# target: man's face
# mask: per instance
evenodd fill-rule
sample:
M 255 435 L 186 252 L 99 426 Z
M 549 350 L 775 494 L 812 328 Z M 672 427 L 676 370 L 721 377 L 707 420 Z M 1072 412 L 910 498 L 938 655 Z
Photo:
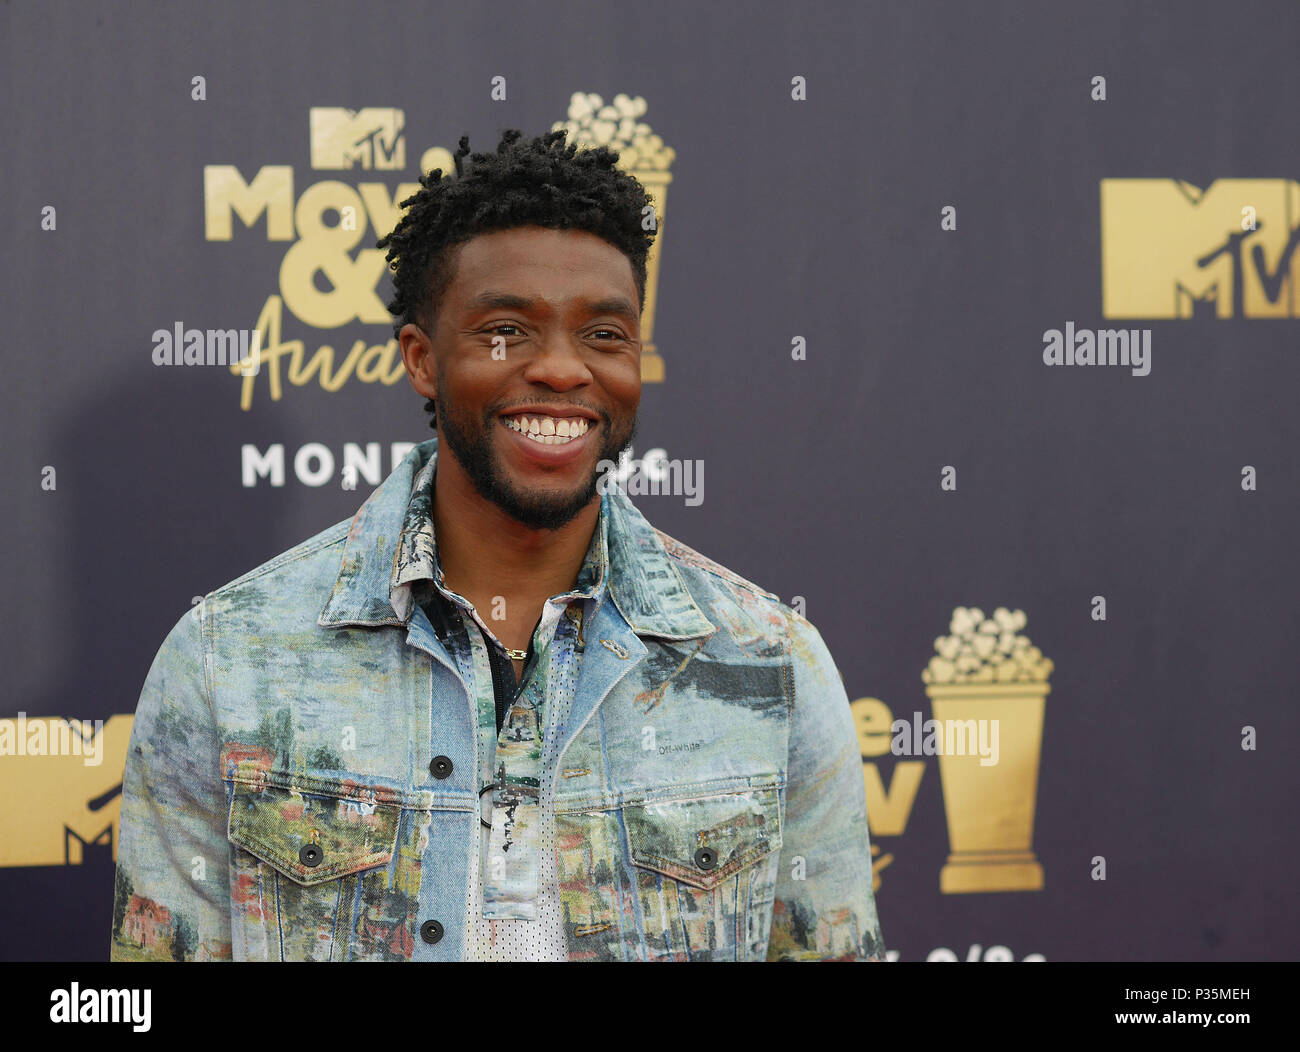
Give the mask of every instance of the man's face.
M 532 529 L 556 529 L 570 521 L 596 498 L 599 462 L 616 461 L 635 435 L 640 389 L 640 343 L 638 297 L 631 264 L 619 250 L 599 237 L 583 232 L 526 227 L 483 234 L 462 245 L 429 341 L 435 376 L 432 393 L 412 379 L 413 387 L 435 399 L 441 450 L 450 450 L 479 494 Z

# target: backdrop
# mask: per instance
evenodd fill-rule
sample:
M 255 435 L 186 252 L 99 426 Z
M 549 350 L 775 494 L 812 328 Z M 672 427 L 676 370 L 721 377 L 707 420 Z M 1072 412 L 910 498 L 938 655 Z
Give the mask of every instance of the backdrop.
M 354 512 L 406 449 L 431 433 L 390 338 L 381 255 L 372 249 L 424 168 L 447 164 L 461 134 L 484 151 L 510 126 L 535 136 L 564 123 L 587 142 L 610 142 L 656 197 L 660 226 L 646 315 L 641 428 L 626 478 L 650 478 L 675 462 L 703 465 L 702 491 L 633 496 L 658 527 L 801 608 L 824 636 L 844 677 L 861 734 L 882 933 L 897 960 L 1263 959 L 1295 956 L 1297 674 L 1296 249 L 1300 231 L 1300 149 L 1294 131 L 1300 18 L 1291 3 L 1209 3 L 966 3 L 342 4 L 299 1 L 278 4 L 10 3 L 3 6 L 5 187 L 3 457 L 5 603 L 0 761 L 0 938 L 6 959 L 106 959 L 122 768 L 138 691 L 165 633 L 194 599 Z M 259 346 L 255 374 L 221 355 Z

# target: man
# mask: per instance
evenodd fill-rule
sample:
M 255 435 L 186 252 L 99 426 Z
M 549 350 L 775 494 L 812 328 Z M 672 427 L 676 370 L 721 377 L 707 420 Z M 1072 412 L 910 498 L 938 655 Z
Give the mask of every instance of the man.
M 161 647 L 140 697 L 125 776 L 112 956 L 116 960 L 673 960 L 882 959 L 859 748 L 842 682 L 818 631 L 772 595 L 652 528 L 606 473 L 633 438 L 640 393 L 640 315 L 644 305 L 648 195 L 605 148 L 578 151 L 559 131 L 525 143 L 509 130 L 494 154 L 456 153 L 457 179 L 426 175 L 397 228 L 383 241 L 393 271 L 395 328 L 411 387 L 428 399 L 437 438 L 415 447 L 355 515 L 213 592 L 180 620 Z

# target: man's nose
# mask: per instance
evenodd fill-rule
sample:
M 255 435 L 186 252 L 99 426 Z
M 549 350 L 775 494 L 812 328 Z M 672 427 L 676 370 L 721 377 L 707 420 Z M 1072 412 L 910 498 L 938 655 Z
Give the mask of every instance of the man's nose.
M 543 337 L 540 346 L 533 355 L 525 370 L 524 377 L 531 382 L 543 383 L 557 390 L 566 390 L 592 381 L 592 375 L 585 359 L 583 346 L 578 338 L 569 333 L 550 333 Z

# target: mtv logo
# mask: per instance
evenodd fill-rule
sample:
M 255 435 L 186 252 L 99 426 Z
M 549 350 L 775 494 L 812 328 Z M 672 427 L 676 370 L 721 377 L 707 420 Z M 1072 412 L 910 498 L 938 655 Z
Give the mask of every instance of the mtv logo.
M 95 855 L 114 855 L 121 807 L 121 787 L 134 714 L 117 714 L 108 719 L 102 728 L 102 763 L 87 766 L 82 755 L 6 755 L 0 758 L 0 799 L 23 802 L 19 805 L 0 808 L 0 867 L 78 865 Z M 56 725 L 65 721 L 51 717 L 42 719 L 51 738 Z M 27 719 L 28 726 L 38 720 Z
M 336 107 L 312 107 L 309 115 L 311 164 L 314 169 L 350 169 L 358 166 L 363 169 L 396 170 L 405 168 L 404 111 L 396 108 L 365 108 L 358 110 Z
M 1183 180 L 1147 178 L 1101 179 L 1102 314 L 1107 318 L 1193 319 L 1212 318 L 1292 318 L 1300 316 L 1300 300 L 1292 264 L 1300 241 L 1300 183 L 1287 179 L 1218 179 L 1203 189 Z

